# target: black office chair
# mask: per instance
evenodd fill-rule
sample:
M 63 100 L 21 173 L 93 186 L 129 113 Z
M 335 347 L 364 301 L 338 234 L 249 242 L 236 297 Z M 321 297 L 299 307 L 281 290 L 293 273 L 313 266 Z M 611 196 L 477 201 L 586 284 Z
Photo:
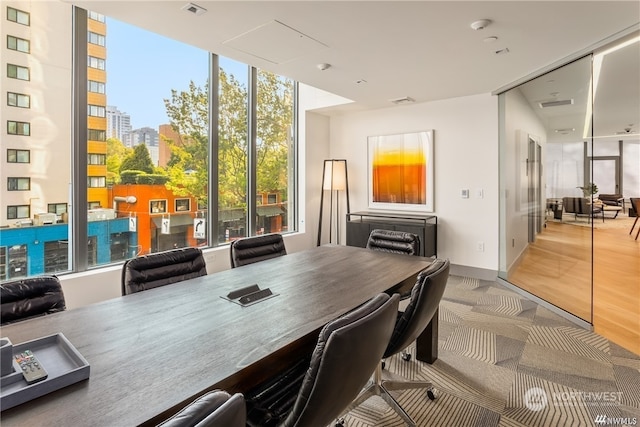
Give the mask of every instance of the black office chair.
M 420 241 L 418 235 L 412 233 L 400 231 L 391 230 L 373 229 L 370 234 L 365 248 L 379 251 L 411 255 L 420 255 Z
M 364 387 L 379 363 L 392 332 L 399 299 L 398 295 L 380 294 L 368 302 L 339 318 L 327 323 L 320 333 L 309 363 L 298 364 L 302 367 L 288 372 L 255 391 L 248 393 L 248 426 L 277 426 L 281 427 L 302 426 L 326 426 L 337 418 Z
M 230 250 L 230 255 L 231 267 L 234 268 L 253 263 L 285 255 L 287 254 L 286 249 L 282 235 L 278 234 L 268 234 L 264 235 L 249 237 L 236 240 L 231 243 Z
M 10 282 L 4 283 L 0 285 L 0 324 L 4 325 L 10 323 L 57 312 L 64 311 L 66 307 L 64 294 L 59 280 L 56 276 L 50 275 L 22 279 Z
M 123 296 L 201 276 L 207 274 L 205 261 L 201 249 L 197 248 L 187 247 L 156 253 L 141 256 L 127 260 L 123 266 L 121 283 Z
M 241 393 L 237 393 L 232 396 L 226 391 L 216 390 L 205 394 L 200 397 L 167 420 L 159 424 L 158 427 L 246 427 L 246 406 L 244 397 Z
M 638 221 L 638 218 L 640 218 L 640 198 L 630 198 L 631 204 L 632 207 L 635 214 L 635 219 L 633 223 L 629 234 L 631 235 Z M 635 240 L 637 240 L 639 235 L 640 235 L 640 225 L 639 227 L 635 237 Z
M 436 259 L 432 264 L 420 273 L 412 290 L 410 301 L 404 312 L 399 312 L 393 333 L 382 358 L 387 358 L 404 350 L 422 333 L 437 312 L 441 300 L 444 292 L 449 275 L 450 260 Z M 374 395 L 381 396 L 397 414 L 410 426 L 416 426 L 414 421 L 391 395 L 388 391 L 405 389 L 426 388 L 428 396 L 431 400 L 435 400 L 435 394 L 431 383 L 422 381 L 402 381 L 382 380 L 382 366 L 380 362 L 374 374 L 373 381 L 365 388 L 344 413 L 345 414 L 359 405 Z

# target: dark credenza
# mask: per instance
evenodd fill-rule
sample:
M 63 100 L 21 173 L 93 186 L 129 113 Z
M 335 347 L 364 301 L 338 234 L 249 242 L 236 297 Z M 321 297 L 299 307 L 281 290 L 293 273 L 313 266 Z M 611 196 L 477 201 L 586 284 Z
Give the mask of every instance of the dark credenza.
M 375 229 L 395 230 L 413 233 L 419 236 L 420 242 L 420 256 L 429 257 L 437 257 L 437 217 L 432 215 L 405 214 L 397 213 L 384 213 L 360 211 L 346 214 L 346 244 L 350 246 L 362 247 L 366 247 L 367 242 L 370 232 Z

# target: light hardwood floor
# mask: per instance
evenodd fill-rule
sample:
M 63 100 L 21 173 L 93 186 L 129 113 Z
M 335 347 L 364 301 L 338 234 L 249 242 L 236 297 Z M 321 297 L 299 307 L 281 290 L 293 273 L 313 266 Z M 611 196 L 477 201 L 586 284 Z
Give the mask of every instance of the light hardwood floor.
M 606 224 L 612 228 L 603 227 L 592 228 L 550 221 L 533 243 L 529 245 L 518 266 L 509 276 L 509 282 L 593 324 L 594 331 L 636 354 L 640 354 L 640 240 L 634 240 L 635 234 L 629 235 L 632 220 L 628 218 L 607 219 L 607 221 L 624 221 Z M 593 238 L 593 254 L 591 243 Z M 593 277 L 593 291 L 591 284 Z

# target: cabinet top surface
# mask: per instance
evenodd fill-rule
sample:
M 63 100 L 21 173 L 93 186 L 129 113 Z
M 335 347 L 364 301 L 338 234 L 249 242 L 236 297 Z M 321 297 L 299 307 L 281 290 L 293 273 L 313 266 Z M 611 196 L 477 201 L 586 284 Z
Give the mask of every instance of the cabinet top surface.
M 437 217 L 434 215 L 414 213 L 390 212 L 383 212 L 361 211 L 357 212 L 352 212 L 347 214 L 347 217 L 352 216 L 358 216 L 365 217 L 363 216 L 371 217 L 386 218 L 409 219 L 431 219 Z

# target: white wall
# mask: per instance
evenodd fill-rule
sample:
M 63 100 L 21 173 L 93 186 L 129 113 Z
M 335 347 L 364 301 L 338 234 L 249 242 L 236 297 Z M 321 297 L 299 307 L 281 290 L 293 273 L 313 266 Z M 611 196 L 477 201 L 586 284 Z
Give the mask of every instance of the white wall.
M 341 113 L 330 118 L 330 158 L 347 158 L 352 211 L 367 210 L 367 137 L 433 129 L 435 145 L 435 208 L 434 214 L 438 216 L 438 256 L 450 259 L 452 264 L 498 272 L 498 121 L 497 98 L 487 94 L 361 112 Z M 470 196 L 467 200 L 460 197 L 461 189 L 470 189 Z M 478 252 L 477 247 L 479 242 L 484 242 L 484 252 Z M 483 193 L 483 198 L 476 196 L 481 189 Z

